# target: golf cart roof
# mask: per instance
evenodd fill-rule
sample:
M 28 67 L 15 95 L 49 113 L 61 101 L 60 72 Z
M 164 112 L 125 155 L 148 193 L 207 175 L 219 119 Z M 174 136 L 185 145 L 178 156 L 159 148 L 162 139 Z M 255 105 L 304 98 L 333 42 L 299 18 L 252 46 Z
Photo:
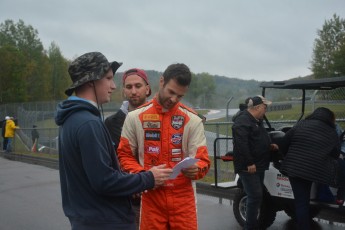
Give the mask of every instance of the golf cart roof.
M 345 87 L 345 77 L 335 77 L 331 78 L 327 78 L 310 80 L 294 80 L 280 81 L 276 81 L 262 82 L 260 85 L 261 89 L 262 88 L 293 89 L 317 90 L 329 90 L 341 87 Z

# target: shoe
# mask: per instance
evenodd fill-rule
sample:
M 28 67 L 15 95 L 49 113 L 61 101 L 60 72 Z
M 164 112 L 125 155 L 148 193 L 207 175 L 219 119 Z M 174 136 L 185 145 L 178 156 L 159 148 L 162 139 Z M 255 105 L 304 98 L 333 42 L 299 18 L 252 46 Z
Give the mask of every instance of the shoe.
M 344 204 L 344 200 L 337 199 L 336 202 L 336 204 L 342 206 Z

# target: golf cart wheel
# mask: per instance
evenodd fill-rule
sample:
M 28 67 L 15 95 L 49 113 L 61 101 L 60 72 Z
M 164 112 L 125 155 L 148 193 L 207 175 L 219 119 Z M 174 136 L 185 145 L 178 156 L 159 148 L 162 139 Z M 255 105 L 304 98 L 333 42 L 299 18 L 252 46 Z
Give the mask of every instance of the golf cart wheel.
M 238 189 L 238 190 L 236 193 L 233 202 L 234 200 L 233 207 L 233 212 L 236 219 L 240 226 L 244 226 L 246 218 L 246 202 L 247 198 L 246 193 L 242 190 L 244 189 Z
M 263 199 L 263 201 L 261 207 L 259 211 L 258 222 L 259 220 L 260 229 L 265 229 L 272 225 L 276 217 L 276 211 L 272 205 L 271 199 L 270 199 L 269 195 L 265 193 Z M 246 204 L 247 196 L 245 192 L 241 189 L 239 189 L 234 198 L 233 209 L 234 215 L 238 223 L 243 227 L 245 223 L 246 219 Z

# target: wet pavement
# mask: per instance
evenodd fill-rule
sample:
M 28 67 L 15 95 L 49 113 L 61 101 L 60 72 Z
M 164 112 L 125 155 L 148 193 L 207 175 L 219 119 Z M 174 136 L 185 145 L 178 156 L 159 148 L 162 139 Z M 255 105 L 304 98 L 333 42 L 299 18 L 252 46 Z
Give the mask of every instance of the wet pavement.
M 43 230 L 47 229 L 52 230 L 61 230 L 70 229 L 69 223 L 62 210 L 58 170 L 47 168 L 43 166 L 29 164 L 15 161 L 11 161 L 0 157 L 0 229 L 3 230 Z M 236 221 L 232 212 L 232 201 L 224 199 L 220 202 L 219 198 L 198 194 L 198 208 L 199 230 L 225 230 L 227 229 L 238 230 L 242 229 Z M 276 220 L 269 229 L 294 229 L 293 223 L 287 215 L 283 212 L 278 212 Z M 313 225 L 313 229 L 345 229 L 345 223 L 329 222 L 323 220 L 315 219 Z
M 198 194 L 198 205 L 199 227 L 200 230 L 240 230 L 242 229 L 238 224 L 233 214 L 232 209 L 232 201 L 223 199 L 221 205 L 218 198 Z M 295 224 L 291 218 L 286 215 L 283 211 L 277 212 L 276 221 L 267 229 L 272 230 L 292 230 L 296 229 Z M 333 222 L 318 218 L 314 218 L 312 225 L 312 230 L 336 230 L 345 229 L 345 216 L 342 222 Z M 326 214 L 321 213 L 322 216 Z

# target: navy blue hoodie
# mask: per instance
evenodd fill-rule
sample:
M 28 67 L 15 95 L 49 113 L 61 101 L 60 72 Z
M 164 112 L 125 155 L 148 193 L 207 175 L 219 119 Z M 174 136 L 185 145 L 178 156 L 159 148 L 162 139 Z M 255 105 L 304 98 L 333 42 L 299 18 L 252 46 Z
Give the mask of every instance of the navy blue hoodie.
M 135 216 L 130 201 L 131 195 L 154 187 L 154 180 L 152 172 L 144 172 L 137 174 L 129 174 L 122 172 L 113 147 L 111 138 L 106 128 L 101 119 L 99 110 L 89 102 L 83 99 L 75 97 L 72 97 L 67 100 L 62 102 L 58 106 L 55 121 L 59 127 L 59 162 L 63 209 L 65 214 L 70 220 L 73 226 L 88 226 L 88 229 L 130 229 L 135 228 Z

